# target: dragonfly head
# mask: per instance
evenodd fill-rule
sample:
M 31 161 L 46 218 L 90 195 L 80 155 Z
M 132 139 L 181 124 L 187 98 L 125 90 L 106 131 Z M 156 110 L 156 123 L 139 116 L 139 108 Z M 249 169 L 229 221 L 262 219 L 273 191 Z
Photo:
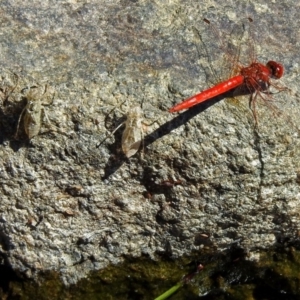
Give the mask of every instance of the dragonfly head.
M 283 65 L 274 61 L 269 61 L 266 65 L 269 69 L 273 78 L 278 79 L 282 77 L 284 72 L 284 68 Z

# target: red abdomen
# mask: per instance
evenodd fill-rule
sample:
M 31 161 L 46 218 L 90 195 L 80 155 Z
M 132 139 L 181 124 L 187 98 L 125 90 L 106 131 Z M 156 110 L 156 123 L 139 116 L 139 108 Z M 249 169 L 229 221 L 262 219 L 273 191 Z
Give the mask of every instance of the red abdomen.
M 231 78 L 221 83 L 216 85 L 213 87 L 203 91 L 189 98 L 169 109 L 169 112 L 174 112 L 189 108 L 195 105 L 217 96 L 226 92 L 244 83 L 244 78 L 241 74 Z

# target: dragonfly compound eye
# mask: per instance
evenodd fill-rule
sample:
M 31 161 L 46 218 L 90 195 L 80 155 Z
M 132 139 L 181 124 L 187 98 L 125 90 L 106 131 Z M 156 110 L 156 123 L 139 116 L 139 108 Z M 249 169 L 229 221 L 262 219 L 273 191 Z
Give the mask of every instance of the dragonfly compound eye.
M 274 61 L 270 61 L 267 63 L 267 67 L 271 70 L 272 77 L 273 77 L 277 79 L 281 78 L 282 77 L 284 72 L 284 68 L 283 65 Z

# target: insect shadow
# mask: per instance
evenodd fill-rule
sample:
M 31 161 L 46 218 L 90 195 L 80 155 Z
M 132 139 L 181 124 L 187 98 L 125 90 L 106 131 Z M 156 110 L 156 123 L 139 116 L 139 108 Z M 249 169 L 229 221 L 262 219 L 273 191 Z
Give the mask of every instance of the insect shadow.
M 19 81 L 19 76 L 15 73 L 9 71 L 6 75 L 1 75 L 0 88 L 0 103 L 1 101 L 0 110 L 0 144 L 6 140 L 10 140 L 14 132 L 15 120 L 15 116 L 19 114 L 19 106 L 17 105 L 15 100 L 18 93 L 15 91 L 18 85 Z

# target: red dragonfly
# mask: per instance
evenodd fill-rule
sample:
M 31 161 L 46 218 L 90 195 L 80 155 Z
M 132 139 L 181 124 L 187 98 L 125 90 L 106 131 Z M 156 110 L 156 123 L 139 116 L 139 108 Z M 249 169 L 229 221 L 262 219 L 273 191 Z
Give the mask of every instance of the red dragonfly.
M 192 107 L 193 106 L 213 98 L 224 93 L 234 89 L 240 87 L 249 94 L 251 94 L 250 104 L 252 102 L 252 108 L 255 119 L 257 123 L 257 118 L 255 108 L 255 101 L 258 95 L 264 100 L 262 93 L 266 93 L 266 97 L 272 94 L 269 89 L 271 85 L 280 90 L 281 88 L 276 87 L 271 81 L 273 79 L 278 79 L 282 77 L 284 73 L 284 68 L 282 64 L 274 61 L 270 61 L 265 65 L 254 60 L 249 66 L 238 66 L 239 74 L 224 81 L 191 97 L 169 109 L 169 112 L 175 112 Z M 206 23 L 210 24 L 209 20 L 203 19 Z M 252 23 L 252 18 L 248 20 Z

